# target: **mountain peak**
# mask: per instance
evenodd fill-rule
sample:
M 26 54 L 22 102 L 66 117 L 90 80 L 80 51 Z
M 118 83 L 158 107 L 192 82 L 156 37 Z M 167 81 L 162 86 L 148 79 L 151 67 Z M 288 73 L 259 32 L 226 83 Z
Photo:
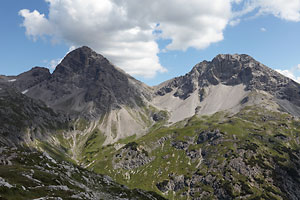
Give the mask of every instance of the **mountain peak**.
M 57 74 L 63 73 L 63 74 L 76 72 L 74 73 L 80 73 L 83 69 L 92 65 L 96 62 L 100 64 L 98 64 L 99 67 L 101 62 L 105 62 L 108 63 L 108 60 L 102 56 L 103 55 L 97 53 L 90 48 L 86 46 L 83 46 L 72 51 L 66 55 L 62 61 L 56 68 L 56 69 L 53 74 Z
M 78 50 L 86 51 L 93 52 L 95 51 L 90 48 L 91 47 L 86 46 L 82 46 L 78 48 L 77 49 Z M 76 48 L 75 50 L 73 51 L 76 51 Z
M 165 96 L 166 94 L 178 97 L 182 100 L 190 99 L 193 97 L 198 98 L 199 96 L 201 102 L 209 95 L 216 94 L 220 94 L 224 91 L 220 91 L 213 93 L 211 88 L 243 88 L 238 92 L 241 94 L 257 91 L 267 93 L 274 97 L 280 106 L 293 115 L 300 116 L 300 109 L 295 107 L 300 107 L 300 85 L 292 80 L 282 75 L 252 58 L 251 56 L 244 54 L 219 54 L 211 61 L 204 61 L 196 65 L 192 70 L 184 76 L 178 77 L 168 81 L 158 86 L 156 92 L 157 96 Z M 226 99 L 219 98 L 219 102 L 226 102 Z M 199 106 L 206 107 L 200 103 Z M 197 100 L 193 100 L 195 103 Z
M 255 88 L 260 89 L 264 89 L 260 86 L 270 85 L 280 83 L 286 83 L 290 81 L 285 77 L 268 67 L 260 63 L 250 56 L 246 54 L 218 54 L 211 62 L 205 61 L 198 64 L 193 68 L 192 73 L 196 70 L 200 77 L 199 82 L 200 86 L 216 85 L 221 83 L 225 85 L 233 85 L 244 84 L 248 89 Z
M 83 46 L 68 53 L 60 64 L 56 68 L 51 77 L 40 85 L 28 91 L 27 95 L 36 99 L 39 99 L 43 101 L 52 108 L 76 115 L 82 113 L 88 117 L 97 117 L 110 111 L 122 107 L 120 106 L 138 107 L 146 96 L 148 97 L 148 89 L 124 72 L 118 69 L 113 65 L 104 57 L 97 53 L 87 46 Z
M 103 57 L 103 56 L 95 52 L 94 50 L 87 46 L 83 46 L 81 47 L 80 47 L 70 52 L 66 57 L 69 55 L 69 56 L 84 55 L 91 57 L 94 56 L 99 57 Z
M 217 61 L 225 60 L 229 60 L 244 61 L 252 61 L 250 60 L 254 61 L 254 59 L 250 56 L 246 54 L 219 54 L 212 60 L 214 61 L 215 59 L 215 61 L 219 60 Z

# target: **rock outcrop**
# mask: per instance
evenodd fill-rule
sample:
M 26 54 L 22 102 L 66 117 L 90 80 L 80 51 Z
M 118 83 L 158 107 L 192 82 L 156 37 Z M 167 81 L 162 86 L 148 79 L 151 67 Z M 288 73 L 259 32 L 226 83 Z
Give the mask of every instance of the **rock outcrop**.
M 292 80 L 271 69 L 255 60 L 249 56 L 244 54 L 224 55 L 222 54 L 217 56 L 211 61 L 204 61 L 196 65 L 190 72 L 183 76 L 178 77 L 165 82 L 157 86 L 155 93 L 154 104 L 172 113 L 170 121 L 175 122 L 182 120 L 187 117 L 191 117 L 195 114 L 206 115 L 225 110 L 236 112 L 246 105 L 261 104 L 256 100 L 261 97 L 254 97 L 255 99 L 248 103 L 248 100 L 253 92 L 259 93 L 259 96 L 267 94 L 270 95 L 271 101 L 279 106 L 276 108 L 300 117 L 300 85 Z
M 145 165 L 149 163 L 155 159 L 155 157 L 149 157 L 148 153 L 146 150 L 139 148 L 138 144 L 134 142 L 133 143 L 129 143 L 123 148 L 122 148 L 118 154 L 114 156 L 113 163 L 114 170 L 115 169 L 121 169 L 119 168 L 126 169 L 134 169 Z

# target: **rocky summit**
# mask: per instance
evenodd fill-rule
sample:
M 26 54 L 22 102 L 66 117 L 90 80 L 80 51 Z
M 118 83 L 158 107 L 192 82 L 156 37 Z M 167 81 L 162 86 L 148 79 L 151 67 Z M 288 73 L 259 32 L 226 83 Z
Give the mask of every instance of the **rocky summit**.
M 46 68 L 36 67 L 29 71 L 16 76 L 0 76 L 0 199 L 157 199 L 300 199 L 300 135 L 300 85 L 257 61 L 253 58 L 245 54 L 218 55 L 211 61 L 200 62 L 187 74 L 164 82 L 157 86 L 151 87 L 133 78 L 88 47 L 82 47 L 68 53 L 52 74 Z
M 249 105 L 257 105 L 263 103 L 271 109 L 279 110 L 283 110 L 295 116 L 299 116 L 300 112 L 299 108 L 300 90 L 299 84 L 262 64 L 247 55 L 218 55 L 211 62 L 205 61 L 198 64 L 188 73 L 184 76 L 178 77 L 165 82 L 156 87 L 154 103 L 171 112 L 170 121 L 175 122 L 180 121 L 187 117 L 191 117 L 196 114 L 201 115 L 211 114 L 225 110 L 233 112 L 237 112 L 242 108 Z
M 88 116 L 97 116 L 108 112 L 114 109 L 120 108 L 120 105 L 124 105 L 134 107 L 142 104 L 144 98 L 149 98 L 150 93 L 144 85 L 114 66 L 105 58 L 101 55 L 96 53 L 88 47 L 82 47 L 68 54 L 56 68 L 52 75 L 43 74 L 41 69 L 39 70 L 39 74 L 37 75 L 33 73 L 27 78 L 33 82 L 34 76 L 40 77 L 44 81 L 35 81 L 36 84 L 29 85 L 27 88 L 16 87 L 22 90 L 28 90 L 27 95 L 35 99 L 41 100 L 54 109 L 72 114 L 80 115 L 84 114 Z M 16 86 L 18 83 L 20 79 L 16 78 Z M 38 71 L 33 69 L 30 71 Z M 23 79 L 23 74 L 21 76 Z

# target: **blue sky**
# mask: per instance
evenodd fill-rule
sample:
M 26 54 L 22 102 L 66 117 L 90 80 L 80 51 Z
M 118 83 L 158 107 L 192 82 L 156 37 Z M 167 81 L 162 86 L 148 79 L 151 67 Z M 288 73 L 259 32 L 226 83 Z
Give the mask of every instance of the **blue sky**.
M 300 0 L 290 0 L 295 4 L 288 6 L 281 6 L 285 1 L 277 0 L 271 1 L 249 0 L 246 5 L 243 1 L 234 2 L 222 0 L 224 12 L 215 6 L 220 0 L 209 1 L 205 0 L 190 1 L 189 14 L 183 9 L 182 13 L 176 11 L 181 5 L 187 5 L 185 0 L 174 0 L 169 3 L 176 2 L 171 6 L 161 5 L 157 8 L 148 1 L 149 13 L 141 15 L 142 11 L 133 0 L 125 6 L 116 4 L 114 0 L 88 0 L 84 1 L 74 0 L 72 5 L 64 4 L 58 0 L 28 0 L 24 1 L 16 0 L 0 1 L 0 19 L 1 32 L 0 43 L 2 47 L 0 51 L 1 55 L 0 74 L 9 75 L 15 75 L 28 70 L 35 66 L 41 66 L 51 68 L 51 64 L 57 63 L 71 48 L 86 45 L 90 46 L 98 52 L 109 58 L 114 63 L 138 79 L 150 85 L 155 85 L 174 77 L 182 75 L 190 71 L 193 66 L 203 60 L 210 60 L 218 54 L 225 53 L 243 53 L 248 54 L 264 64 L 285 74 L 296 79 L 300 76 L 300 71 L 297 67 L 300 63 Z M 126 7 L 126 17 L 117 15 L 115 10 Z M 157 29 L 160 34 L 154 37 L 153 31 Z M 204 5 L 209 7 L 202 11 L 200 10 Z M 75 18 L 79 24 L 72 24 Z M 159 24 L 158 28 L 152 25 Z M 213 2 L 209 6 L 207 2 Z M 28 9 L 27 13 L 22 9 Z M 212 18 L 217 20 L 210 22 Z M 70 14 L 65 16 L 66 11 Z M 204 21 L 198 18 L 209 20 Z M 158 13 L 168 13 L 163 15 Z

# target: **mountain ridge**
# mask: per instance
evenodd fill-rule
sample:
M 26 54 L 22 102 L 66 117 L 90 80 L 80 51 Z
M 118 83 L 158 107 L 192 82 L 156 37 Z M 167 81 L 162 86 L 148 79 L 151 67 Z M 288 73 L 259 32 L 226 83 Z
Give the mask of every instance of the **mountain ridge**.
M 248 95 L 255 93 L 261 96 L 265 96 L 267 92 L 269 100 L 278 105 L 276 110 L 280 109 L 297 116 L 300 114 L 299 109 L 300 89 L 299 84 L 262 64 L 245 54 L 238 55 L 220 54 L 211 61 L 203 61 L 193 67 L 191 71 L 185 75 L 167 81 L 157 86 L 156 87 L 156 95 L 161 97 L 157 98 L 159 105 L 163 104 L 163 107 L 171 112 L 175 113 L 172 120 L 175 122 L 186 117 L 190 117 L 197 113 L 201 114 L 212 114 L 218 111 L 233 109 L 233 114 L 246 105 L 251 105 L 260 103 L 253 99 L 250 103 Z M 182 106 L 184 111 L 188 106 L 190 110 L 187 114 L 182 111 L 177 111 Z M 207 103 L 204 101 L 207 96 Z M 213 104 L 214 100 L 218 105 Z M 220 105 L 220 109 L 215 109 Z M 184 101 L 189 103 L 185 105 Z M 176 104 L 173 103 L 176 99 Z M 231 94 L 228 96 L 225 94 Z M 169 100 L 171 102 L 165 102 Z M 163 97 L 170 96 L 167 98 Z
M 87 47 L 82 47 L 71 52 L 67 55 L 52 74 L 47 69 L 37 67 L 18 76 L 0 76 L 0 119 L 2 126 L 0 130 L 0 160 L 1 167 L 0 192 L 4 191 L 7 198 L 12 197 L 11 190 L 17 190 L 20 197 L 24 193 L 21 181 L 10 179 L 7 174 L 18 173 L 32 181 L 41 180 L 47 189 L 56 189 L 55 197 L 72 193 L 77 199 L 82 195 L 96 195 L 100 193 L 113 199 L 121 197 L 123 191 L 129 195 L 134 195 L 133 199 L 147 195 L 150 199 L 161 198 L 152 193 L 117 188 L 111 195 L 102 191 L 111 188 L 100 180 L 105 180 L 86 171 L 76 170 L 76 177 L 70 176 L 69 172 L 73 165 L 64 162 L 71 162 L 96 173 L 109 175 L 115 181 L 133 189 L 137 188 L 154 192 L 168 199 L 269 199 L 299 199 L 300 166 L 299 135 L 300 124 L 299 119 L 300 85 L 258 62 L 248 55 L 240 54 L 220 54 L 211 61 L 204 61 L 198 64 L 186 75 L 174 78 L 154 87 L 149 87 L 117 68 L 105 58 Z M 59 183 L 49 178 L 52 167 L 56 173 L 64 173 Z M 38 156 L 21 146 L 46 153 Z M 83 183 L 84 191 L 72 183 Z M 95 181 L 101 181 L 100 188 L 96 188 Z M 25 185 L 32 192 L 31 196 L 38 196 L 32 189 Z M 25 175 L 19 168 L 28 168 Z M 22 155 L 27 155 L 26 159 L 22 159 Z M 88 191 L 85 186 L 93 190 Z
M 154 124 L 160 111 L 167 112 L 161 120 L 166 120 L 172 124 L 193 116 L 207 115 L 226 110 L 234 114 L 246 106 L 262 104 L 272 110 L 284 111 L 296 116 L 300 116 L 300 85 L 288 78 L 260 63 L 250 56 L 245 54 L 220 54 L 210 61 L 203 61 L 195 65 L 190 72 L 182 76 L 171 79 L 162 83 L 157 86 L 151 87 L 135 79 L 109 62 L 106 58 L 87 47 L 83 46 L 67 54 L 60 64 L 56 68 L 52 74 L 45 68 L 36 67 L 17 76 L 7 77 L 2 77 L 1 80 L 31 98 L 43 101 L 51 108 L 58 112 L 62 112 L 74 119 L 83 118 L 87 120 L 92 120 L 94 124 L 99 124 L 99 129 L 104 133 L 108 144 L 122 138 L 134 135 L 140 136 L 146 133 Z M 96 128 L 93 124 L 91 128 Z

